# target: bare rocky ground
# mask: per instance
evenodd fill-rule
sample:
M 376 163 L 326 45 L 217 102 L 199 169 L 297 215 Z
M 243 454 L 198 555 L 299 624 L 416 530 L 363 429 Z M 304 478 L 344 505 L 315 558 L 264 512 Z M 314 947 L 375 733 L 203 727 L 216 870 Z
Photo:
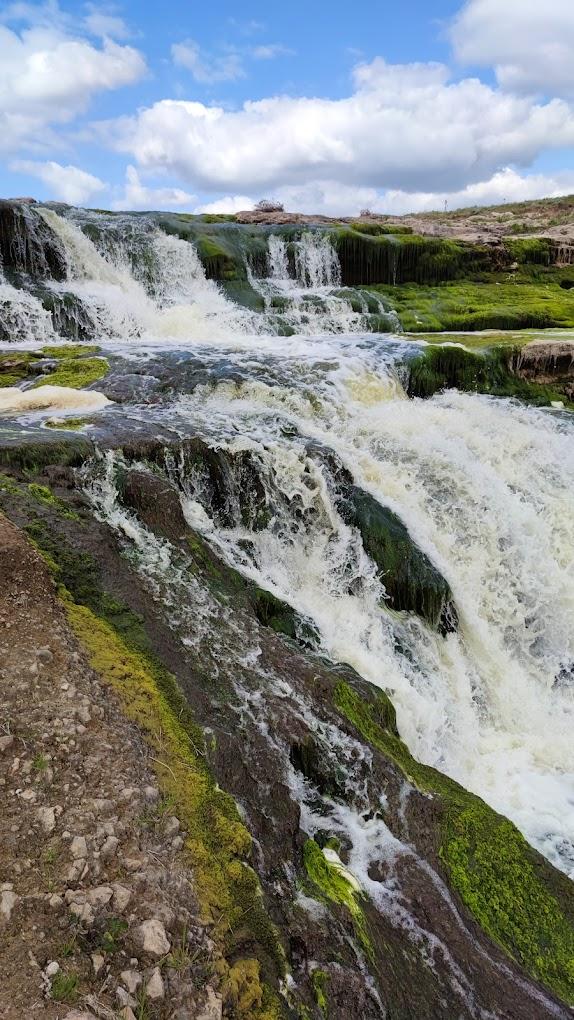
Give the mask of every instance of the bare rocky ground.
M 217 953 L 207 931 L 198 921 L 192 878 L 181 853 L 184 840 L 179 821 L 156 788 L 149 753 L 137 728 L 124 718 L 113 695 L 90 669 L 71 631 L 44 562 L 19 531 L 0 514 L 0 1018 L 15 1020 L 38 1016 L 51 1020 L 164 1020 L 220 1020 L 223 1006 L 217 991 Z
M 255 210 L 238 213 L 236 219 L 241 223 L 287 224 L 292 223 L 348 223 L 360 221 L 410 227 L 415 234 L 454 238 L 475 243 L 496 244 L 506 237 L 523 236 L 552 238 L 557 244 L 569 245 L 574 242 L 574 196 L 565 196 L 560 198 L 539 200 L 487 207 L 474 207 L 453 211 L 442 211 L 394 216 L 366 212 L 354 217 L 337 218 L 286 212 L 263 212 Z

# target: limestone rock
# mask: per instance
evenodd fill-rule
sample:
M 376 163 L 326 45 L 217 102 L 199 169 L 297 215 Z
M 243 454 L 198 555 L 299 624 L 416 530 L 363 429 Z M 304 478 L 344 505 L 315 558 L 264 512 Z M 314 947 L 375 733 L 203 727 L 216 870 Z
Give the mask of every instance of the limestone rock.
M 170 951 L 171 945 L 167 937 L 164 925 L 157 919 L 149 919 L 141 924 L 135 931 L 135 938 L 137 943 L 142 949 L 146 953 L 157 958 L 163 957 Z

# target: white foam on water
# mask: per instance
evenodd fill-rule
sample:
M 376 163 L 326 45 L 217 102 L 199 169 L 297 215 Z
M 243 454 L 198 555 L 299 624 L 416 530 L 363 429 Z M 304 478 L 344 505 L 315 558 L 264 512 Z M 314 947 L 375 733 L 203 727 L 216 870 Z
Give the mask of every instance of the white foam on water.
M 89 411 L 99 410 L 112 402 L 105 395 L 97 391 L 91 390 L 86 391 L 67 387 L 47 385 L 23 391 L 16 387 L 0 388 L 0 413 L 11 413 L 18 414 L 34 411 L 70 411 L 79 409 Z
M 574 447 L 568 419 L 506 401 L 451 392 L 428 401 L 406 401 L 387 370 L 375 371 L 366 353 L 360 374 L 361 351 L 356 347 L 347 367 L 341 357 L 310 383 L 310 365 L 300 364 L 300 379 L 290 364 L 285 387 L 254 380 L 202 388 L 180 402 L 200 425 L 235 449 L 250 448 L 259 456 L 266 477 L 273 479 L 272 524 L 260 533 L 209 528 L 206 533 L 235 565 L 316 622 L 329 655 L 352 665 L 364 676 L 392 693 L 402 736 L 416 757 L 448 773 L 509 817 L 552 862 L 574 876 L 574 630 Z M 384 590 L 355 530 L 345 525 L 334 507 L 321 465 L 305 449 L 309 438 L 335 451 L 357 482 L 400 516 L 414 539 L 448 580 L 460 615 L 460 633 L 441 639 L 415 617 L 400 618 L 380 608 Z M 410 655 L 397 653 L 397 626 Z

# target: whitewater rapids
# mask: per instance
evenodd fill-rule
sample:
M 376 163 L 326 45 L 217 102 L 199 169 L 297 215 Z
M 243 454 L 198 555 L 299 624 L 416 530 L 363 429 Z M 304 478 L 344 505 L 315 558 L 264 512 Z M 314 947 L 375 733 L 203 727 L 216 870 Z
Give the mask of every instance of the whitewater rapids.
M 288 602 L 316 625 L 325 652 L 389 692 L 396 707 L 400 732 L 413 754 L 459 781 L 514 821 L 535 847 L 574 878 L 574 455 L 572 416 L 528 408 L 511 401 L 451 392 L 426 401 L 406 399 L 401 383 L 405 343 L 398 338 L 364 334 L 364 317 L 340 296 L 336 254 L 329 245 L 308 236 L 298 244 L 293 269 L 282 241 L 270 239 L 268 277 L 255 282 L 267 306 L 262 317 L 233 304 L 205 275 L 192 244 L 157 232 L 149 235 L 155 273 L 152 285 L 144 283 L 123 258 L 97 248 L 74 221 L 44 210 L 43 214 L 65 248 L 69 279 L 52 287 L 74 294 L 89 313 L 101 342 L 147 349 L 150 369 L 169 343 L 193 352 L 208 381 L 169 406 L 168 417 L 192 422 L 212 444 L 254 451 L 264 469 L 272 513 L 270 525 L 260 532 L 219 527 L 191 482 L 183 498 L 186 515 L 233 565 Z M 310 442 L 335 452 L 360 486 L 399 515 L 415 541 L 449 582 L 460 618 L 460 631 L 443 639 L 416 618 L 384 609 L 384 582 L 364 552 L 358 534 L 341 520 L 318 462 L 309 453 Z M 2 284 L 20 339 L 45 339 L 51 329 L 37 299 Z M 271 309 L 280 296 L 293 337 L 273 335 Z

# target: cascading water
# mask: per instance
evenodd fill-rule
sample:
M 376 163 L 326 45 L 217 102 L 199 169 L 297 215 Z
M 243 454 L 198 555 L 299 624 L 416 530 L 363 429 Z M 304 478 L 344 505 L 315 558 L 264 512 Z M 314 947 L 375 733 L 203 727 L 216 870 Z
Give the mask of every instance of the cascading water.
M 392 371 L 374 367 L 378 358 L 356 346 L 339 354 L 326 371 L 301 361 L 284 364 L 283 385 L 257 379 L 258 368 L 250 351 L 251 380 L 201 388 L 180 401 L 177 412 L 198 424 L 204 435 L 235 450 L 249 449 L 259 458 L 268 489 L 272 522 L 264 530 L 253 532 L 241 525 L 225 529 L 213 519 L 200 491 L 182 481 L 188 511 L 232 564 L 294 607 L 318 628 L 325 651 L 391 692 L 403 738 L 418 757 L 453 776 L 512 819 L 557 866 L 574 876 L 573 750 L 571 736 L 574 713 L 572 617 L 574 612 L 574 525 L 572 428 L 564 420 L 491 398 L 452 394 L 426 402 L 405 400 Z M 310 443 L 334 452 L 360 486 L 395 511 L 450 584 L 460 617 L 459 632 L 442 639 L 416 618 L 380 610 L 385 590 L 354 529 L 344 523 L 336 507 L 324 462 L 310 451 Z
M 573 757 L 571 735 L 574 707 L 572 615 L 574 611 L 574 543 L 572 427 L 567 419 L 491 398 L 452 393 L 425 401 L 407 401 L 400 380 L 408 343 L 364 335 L 372 309 L 363 296 L 341 292 L 339 261 L 329 238 L 311 231 L 294 241 L 269 235 L 267 277 L 250 279 L 266 302 L 265 316 L 237 307 L 206 276 L 194 245 L 161 231 L 152 219 L 129 220 L 132 240 L 137 237 L 138 267 L 125 246 L 112 244 L 106 230 L 123 231 L 122 220 L 82 213 L 83 231 L 78 216 L 39 209 L 65 255 L 67 279 L 42 281 L 53 294 L 72 294 L 84 308 L 97 341 L 147 342 L 150 374 L 167 341 L 196 352 L 197 366 L 208 383 L 153 413 L 185 428 L 192 422 L 213 444 L 254 451 L 269 489 L 271 521 L 257 533 L 242 525 L 222 527 L 189 481 L 180 479 L 186 513 L 235 566 L 287 601 L 315 624 L 325 651 L 392 693 L 402 735 L 415 755 L 451 775 L 514 820 L 531 841 L 565 872 L 574 873 Z M 384 607 L 385 588 L 354 527 L 344 521 L 334 500 L 328 467 L 310 446 L 333 452 L 360 487 L 394 511 L 451 587 L 460 620 L 459 632 L 442 638 L 413 615 L 395 614 Z M 40 343 L 55 337 L 49 314 L 32 293 L 3 279 L 0 283 L 0 318 L 7 339 Z M 299 335 L 278 336 L 277 319 Z
M 250 282 L 263 298 L 267 320 L 273 332 L 294 333 L 307 335 L 320 334 L 370 332 L 373 328 L 401 332 L 397 318 L 385 308 L 383 302 L 372 293 L 368 294 L 359 290 L 347 291 L 341 288 L 341 269 L 338 257 L 329 236 L 307 231 L 297 240 L 290 242 L 279 236 L 271 234 L 268 241 L 267 277 L 261 278 L 250 272 Z
M 193 245 L 144 224 L 138 235 L 142 269 L 134 273 L 122 246 L 111 252 L 104 231 L 98 232 L 97 238 L 101 239 L 101 249 L 71 220 L 60 216 L 51 210 L 41 210 L 41 214 L 61 241 L 66 255 L 68 279 L 62 283 L 51 283 L 52 287 L 59 292 L 71 293 L 79 299 L 95 326 L 95 338 L 115 340 L 193 338 L 209 340 L 215 337 L 248 331 L 253 319 L 225 299 L 215 283 L 206 280 L 204 271 Z

